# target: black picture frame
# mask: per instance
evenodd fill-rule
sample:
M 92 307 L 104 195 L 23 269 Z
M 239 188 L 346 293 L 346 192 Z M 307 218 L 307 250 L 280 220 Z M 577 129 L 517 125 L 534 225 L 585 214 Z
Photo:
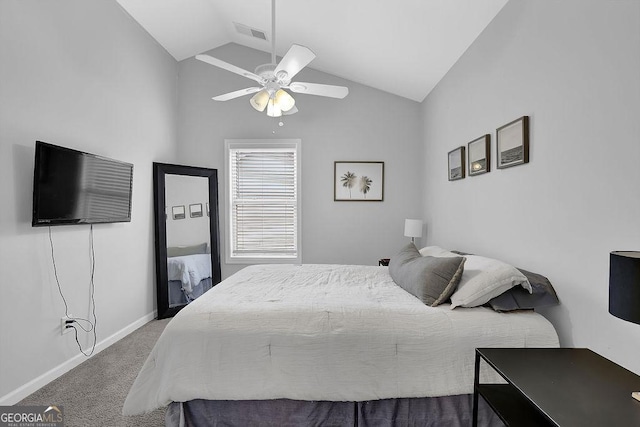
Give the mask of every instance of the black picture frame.
M 474 176 L 490 172 L 491 156 L 490 141 L 491 137 L 490 134 L 486 134 L 472 141 L 467 144 L 467 151 L 466 153 L 468 161 L 468 176 Z
M 496 129 L 496 148 L 497 156 L 496 160 L 498 169 L 503 169 L 527 163 L 529 162 L 529 116 L 523 116 Z
M 465 177 L 465 149 L 464 145 L 452 150 L 448 153 L 448 181 L 454 181 L 466 178 Z

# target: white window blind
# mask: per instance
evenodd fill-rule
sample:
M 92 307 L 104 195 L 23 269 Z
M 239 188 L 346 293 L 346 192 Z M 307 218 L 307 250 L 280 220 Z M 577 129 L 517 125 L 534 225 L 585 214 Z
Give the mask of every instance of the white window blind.
M 260 258 L 262 261 L 266 258 L 293 259 L 299 258 L 298 235 L 298 159 L 297 144 L 275 144 L 266 142 L 262 144 L 231 144 L 228 149 L 230 188 L 230 255 L 232 259 Z

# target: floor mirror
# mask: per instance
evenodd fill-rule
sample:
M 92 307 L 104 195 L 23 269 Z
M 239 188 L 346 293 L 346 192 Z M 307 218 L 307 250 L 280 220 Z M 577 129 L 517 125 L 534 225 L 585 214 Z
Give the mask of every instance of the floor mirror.
M 158 319 L 172 317 L 180 310 L 221 281 L 219 238 L 219 222 L 217 170 L 213 169 L 162 163 L 153 163 L 154 206 L 155 210 L 155 241 Z

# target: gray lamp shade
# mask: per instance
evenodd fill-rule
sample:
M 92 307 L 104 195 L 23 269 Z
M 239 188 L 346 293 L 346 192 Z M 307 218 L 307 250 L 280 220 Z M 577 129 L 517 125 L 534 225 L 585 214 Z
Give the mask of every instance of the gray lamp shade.
M 636 251 L 616 251 L 610 253 L 609 303 L 609 313 L 619 318 L 638 324 L 640 324 L 640 252 Z

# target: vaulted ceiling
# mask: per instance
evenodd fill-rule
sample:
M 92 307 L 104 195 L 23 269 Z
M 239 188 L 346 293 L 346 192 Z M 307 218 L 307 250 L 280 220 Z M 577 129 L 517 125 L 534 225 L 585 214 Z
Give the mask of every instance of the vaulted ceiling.
M 423 100 L 501 9 L 508 0 L 276 0 L 276 54 L 282 57 L 293 43 L 309 47 L 318 56 L 308 67 L 420 102 Z M 116 0 L 146 31 L 178 61 L 183 60 L 231 42 L 267 52 L 272 51 L 272 0 Z

